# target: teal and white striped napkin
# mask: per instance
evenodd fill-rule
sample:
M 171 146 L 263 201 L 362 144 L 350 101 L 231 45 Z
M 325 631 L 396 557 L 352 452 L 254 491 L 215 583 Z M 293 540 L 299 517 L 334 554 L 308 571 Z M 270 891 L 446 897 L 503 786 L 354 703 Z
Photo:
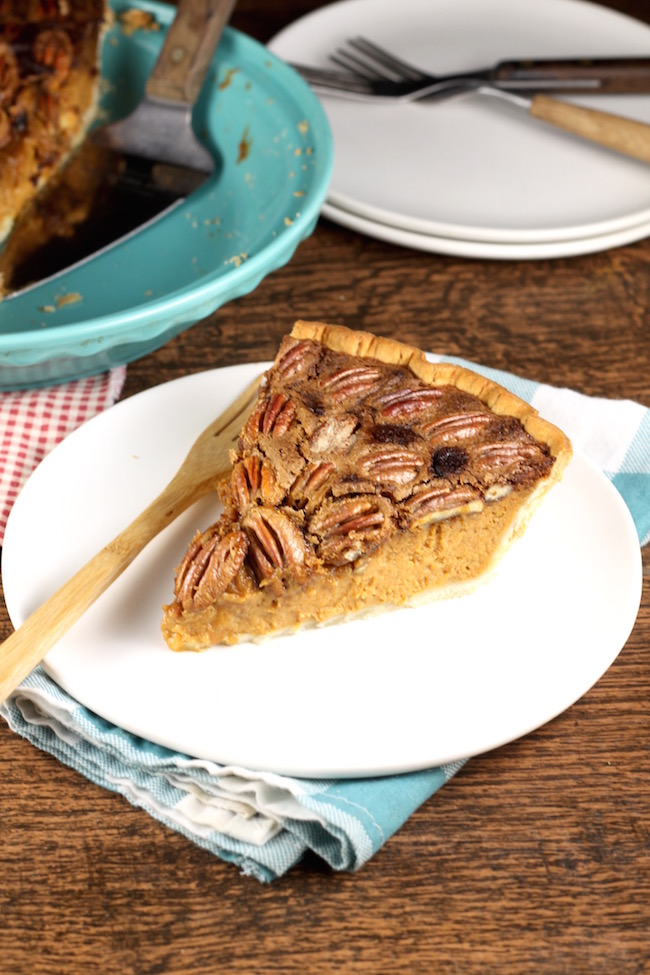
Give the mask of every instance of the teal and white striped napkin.
M 86 710 L 36 668 L 0 711 L 14 731 L 103 787 L 118 792 L 135 805 L 224 860 L 237 864 L 242 872 L 266 883 L 286 873 L 310 849 L 336 870 L 357 871 L 413 813 L 462 767 L 462 762 L 418 772 L 377 778 L 334 781 L 300 779 L 215 764 L 178 754 L 127 733 Z M 615 485 L 632 512 L 641 545 L 650 540 L 650 410 L 632 401 L 590 398 L 570 390 L 549 387 L 455 359 L 506 386 L 563 429 L 572 440 L 576 451 L 589 457 Z

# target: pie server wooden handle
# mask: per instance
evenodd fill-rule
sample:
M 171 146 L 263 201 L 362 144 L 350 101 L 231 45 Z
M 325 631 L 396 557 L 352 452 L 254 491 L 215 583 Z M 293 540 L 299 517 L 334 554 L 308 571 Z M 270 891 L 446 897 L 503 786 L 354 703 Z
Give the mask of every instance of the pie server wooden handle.
M 180 0 L 178 14 L 169 27 L 161 52 L 146 85 L 146 93 L 150 98 L 177 102 L 193 106 L 199 94 L 217 43 L 232 13 L 236 0 Z

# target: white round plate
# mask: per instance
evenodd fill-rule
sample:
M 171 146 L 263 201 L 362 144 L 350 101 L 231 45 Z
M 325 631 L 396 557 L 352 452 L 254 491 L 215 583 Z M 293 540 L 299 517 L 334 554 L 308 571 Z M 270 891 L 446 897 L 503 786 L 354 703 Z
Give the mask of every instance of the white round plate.
M 491 242 L 438 236 L 406 230 L 400 227 L 363 217 L 327 202 L 321 209 L 321 215 L 344 227 L 387 242 L 428 252 L 468 258 L 513 260 L 548 259 L 581 255 L 598 252 L 638 241 L 650 235 L 650 220 L 609 233 L 570 240 L 551 242 L 525 243 Z
M 371 620 L 321 628 L 264 643 L 175 655 L 160 636 L 161 604 L 172 597 L 173 572 L 196 528 L 207 526 L 218 511 L 215 500 L 204 500 L 157 537 L 46 658 L 46 669 L 70 694 L 102 717 L 138 735 L 184 753 L 259 770 L 314 777 L 378 775 L 429 767 L 491 749 L 541 726 L 581 697 L 612 664 L 634 625 L 641 592 L 640 548 L 631 516 L 616 490 L 590 463 L 578 456 L 537 514 L 525 536 L 507 554 L 496 577 L 472 595 L 411 610 L 396 611 Z M 3 579 L 8 610 L 15 626 L 141 511 L 172 476 L 198 432 L 241 391 L 262 366 L 249 365 L 209 371 L 159 386 L 124 401 L 79 428 L 41 463 L 20 494 L 9 520 L 3 554 Z
M 588 144 L 528 117 L 524 110 L 491 98 L 474 95 L 437 104 L 369 104 L 322 95 L 321 99 L 332 128 L 336 153 L 328 202 L 362 217 L 420 233 L 500 243 L 548 243 L 614 232 L 650 219 L 650 187 L 646 164 Z M 417 66 L 437 74 L 488 67 L 506 59 L 647 56 L 650 49 L 650 26 L 614 11 L 580 0 L 402 0 L 397 14 L 393 0 L 343 0 L 305 16 L 274 37 L 270 50 L 291 63 L 328 66 L 328 55 L 355 36 L 363 35 Z M 650 123 L 650 95 L 594 96 L 575 98 L 579 103 Z

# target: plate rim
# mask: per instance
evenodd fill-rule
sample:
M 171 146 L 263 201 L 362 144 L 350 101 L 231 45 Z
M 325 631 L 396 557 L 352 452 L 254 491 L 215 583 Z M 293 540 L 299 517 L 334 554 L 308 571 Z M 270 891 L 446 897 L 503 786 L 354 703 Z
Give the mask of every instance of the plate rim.
M 326 201 L 321 210 L 322 216 L 344 227 L 393 244 L 429 252 L 469 258 L 507 260 L 533 260 L 580 256 L 630 244 L 646 238 L 650 233 L 650 220 L 616 232 L 556 242 L 538 243 L 506 243 L 468 240 L 458 237 L 446 237 L 407 230 L 374 220 L 368 219 Z

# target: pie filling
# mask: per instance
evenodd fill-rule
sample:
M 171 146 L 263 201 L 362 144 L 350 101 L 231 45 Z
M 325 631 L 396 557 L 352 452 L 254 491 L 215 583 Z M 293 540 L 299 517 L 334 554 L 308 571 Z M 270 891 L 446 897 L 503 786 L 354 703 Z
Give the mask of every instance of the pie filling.
M 231 476 L 218 487 L 224 511 L 214 524 L 194 538 L 176 572 L 175 600 L 165 608 L 162 631 L 172 650 L 201 649 L 217 644 L 230 644 L 463 591 L 485 577 L 514 537 L 522 532 L 543 494 L 560 476 L 571 455 L 570 443 L 559 430 L 539 418 L 535 410 L 496 384 L 458 366 L 429 363 L 421 352 L 403 344 L 335 326 L 300 321 L 282 344 L 234 450 Z
M 0 243 L 8 236 L 17 218 L 58 170 L 85 135 L 95 112 L 99 90 L 99 45 L 105 25 L 105 0 L 5 0 L 0 5 Z

